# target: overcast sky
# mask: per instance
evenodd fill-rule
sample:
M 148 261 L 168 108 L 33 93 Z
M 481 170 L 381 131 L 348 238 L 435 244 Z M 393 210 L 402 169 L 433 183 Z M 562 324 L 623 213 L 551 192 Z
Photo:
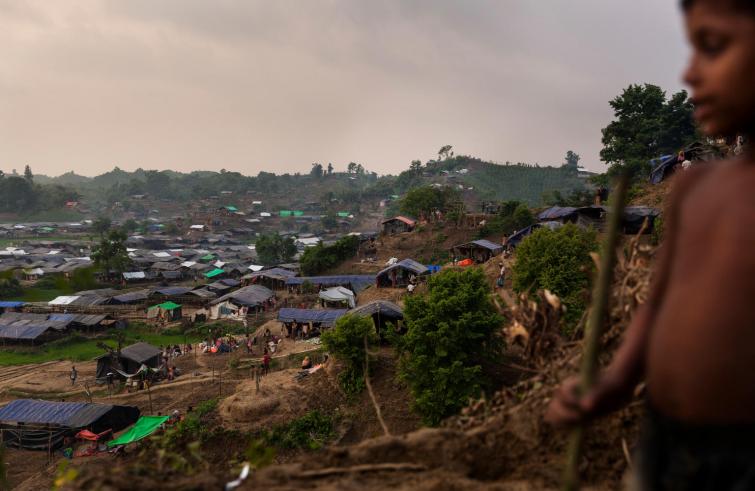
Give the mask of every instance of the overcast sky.
M 687 53 L 676 0 L 404 0 L 0 0 L 0 169 L 7 172 L 28 163 L 36 173 L 57 175 L 70 170 L 91 176 L 118 166 L 124 169 L 234 170 L 253 175 L 260 171 L 307 172 L 313 162 L 332 162 L 339 171 L 351 160 L 382 174 L 402 171 L 412 159 L 431 159 L 443 144 L 452 144 L 456 152 L 496 161 L 560 164 L 567 149 L 577 151 L 588 169 L 599 170 L 600 131 L 612 118 L 608 101 L 630 83 L 655 83 L 672 92 L 681 89 L 680 76 Z

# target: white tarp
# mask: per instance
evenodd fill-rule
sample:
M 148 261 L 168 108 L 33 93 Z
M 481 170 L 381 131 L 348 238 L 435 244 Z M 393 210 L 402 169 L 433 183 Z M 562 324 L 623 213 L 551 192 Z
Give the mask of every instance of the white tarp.
M 68 305 L 80 298 L 80 296 L 59 296 L 54 299 L 48 302 L 48 305 L 54 306 L 55 305 Z
M 254 272 L 256 272 L 261 271 L 264 267 L 265 266 L 257 265 L 251 265 L 247 268 Z
M 346 301 L 351 309 L 355 307 L 355 302 L 354 293 L 350 290 L 344 287 L 337 286 L 321 291 L 318 297 L 326 301 L 337 302 Z
M 145 273 L 142 271 L 138 272 L 124 272 L 123 275 L 124 279 L 145 279 L 146 277 Z
M 157 257 L 171 257 L 171 254 L 167 252 L 161 251 L 157 252 L 153 252 L 153 255 Z

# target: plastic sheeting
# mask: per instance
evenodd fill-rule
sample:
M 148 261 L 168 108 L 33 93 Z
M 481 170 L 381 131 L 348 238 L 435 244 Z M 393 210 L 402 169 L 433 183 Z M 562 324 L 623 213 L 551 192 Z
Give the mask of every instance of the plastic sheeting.
M 319 298 L 330 302 L 346 302 L 350 308 L 354 308 L 356 304 L 354 293 L 350 290 L 344 287 L 337 286 L 321 291 L 319 294 Z
M 169 419 L 169 416 L 141 416 L 130 429 L 117 438 L 108 442 L 107 446 L 111 448 L 116 446 L 129 444 L 140 440 L 151 435 L 163 424 Z

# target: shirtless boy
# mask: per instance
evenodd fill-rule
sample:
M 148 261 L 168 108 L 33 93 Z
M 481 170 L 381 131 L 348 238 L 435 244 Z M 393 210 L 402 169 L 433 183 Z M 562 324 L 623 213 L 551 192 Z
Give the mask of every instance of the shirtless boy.
M 614 359 L 588 394 L 577 395 L 577 379 L 567 380 L 556 393 L 545 418 L 555 425 L 568 426 L 614 411 L 630 399 L 635 385 L 644 379 L 647 384 L 648 419 L 639 447 L 639 477 L 642 489 L 755 490 L 755 156 L 752 149 L 755 138 L 755 0 L 684 0 L 682 4 L 692 55 L 683 79 L 691 87 L 696 119 L 706 136 L 745 135 L 749 143 L 744 153 L 732 160 L 696 167 L 684 172 L 677 182 L 665 217 L 666 231 L 648 300 L 635 314 L 624 341 Z

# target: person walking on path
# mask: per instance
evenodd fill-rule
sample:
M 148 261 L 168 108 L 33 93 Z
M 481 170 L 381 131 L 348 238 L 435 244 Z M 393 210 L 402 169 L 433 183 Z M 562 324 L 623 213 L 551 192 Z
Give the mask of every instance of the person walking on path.
M 71 386 L 74 386 L 78 377 L 78 373 L 75 366 L 72 366 L 70 374 Z

